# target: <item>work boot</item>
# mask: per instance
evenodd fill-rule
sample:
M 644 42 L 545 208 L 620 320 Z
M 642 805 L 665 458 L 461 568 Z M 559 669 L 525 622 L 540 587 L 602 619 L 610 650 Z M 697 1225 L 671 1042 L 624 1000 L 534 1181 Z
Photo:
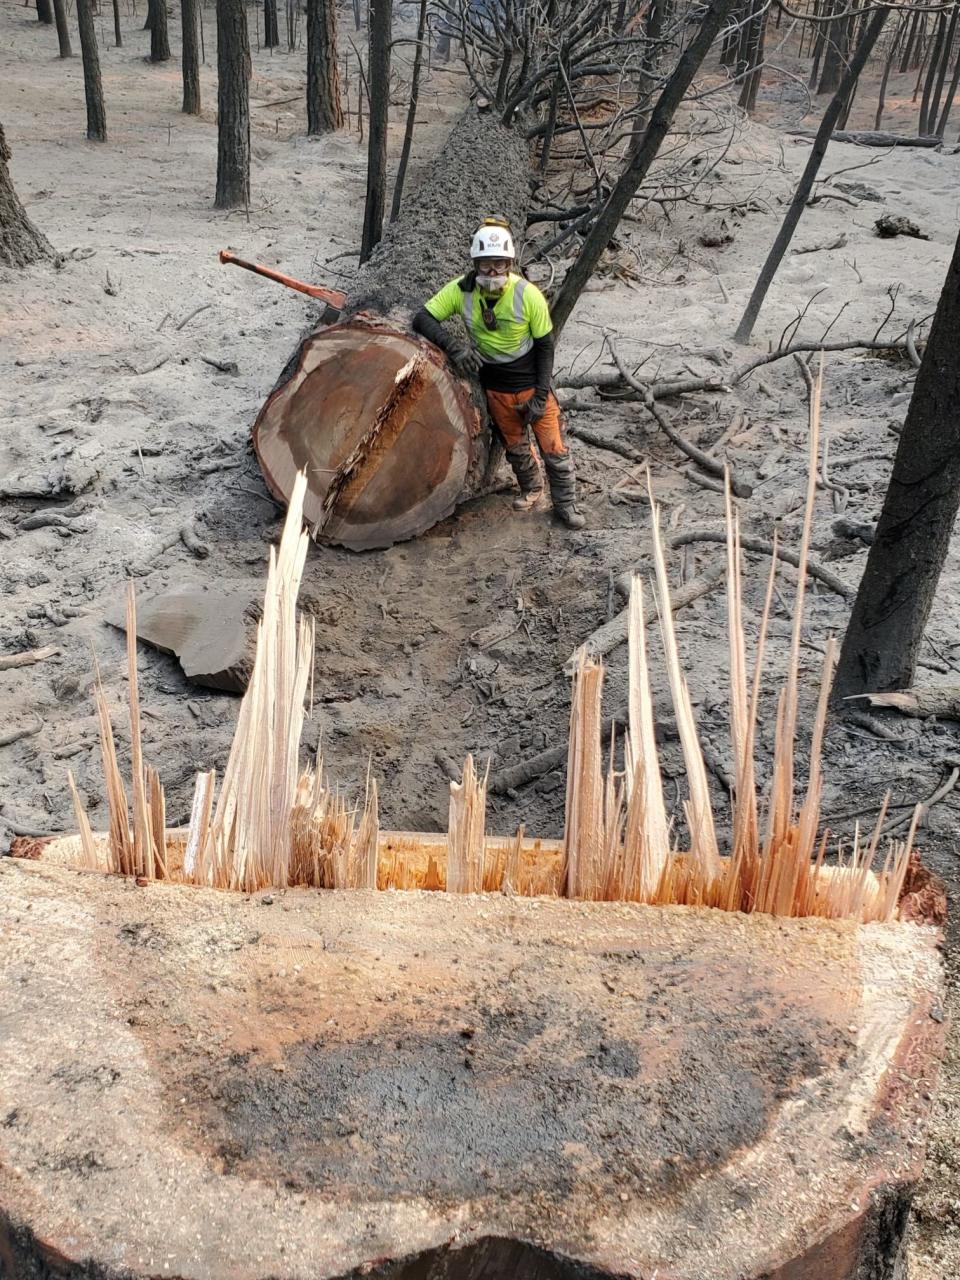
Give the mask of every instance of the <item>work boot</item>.
M 540 471 L 529 444 L 525 443 L 506 448 L 506 456 L 520 486 L 520 493 L 513 501 L 513 508 L 518 511 L 530 511 L 536 506 L 543 493 L 543 485 Z
M 512 506 L 513 510 L 520 512 L 527 512 L 535 509 L 543 497 L 543 489 L 541 488 L 521 493 L 513 499 Z
M 573 460 L 570 452 L 560 454 L 544 454 L 543 458 L 549 482 L 552 502 L 555 514 L 569 529 L 582 529 L 586 524 L 586 518 L 576 505 L 576 480 Z

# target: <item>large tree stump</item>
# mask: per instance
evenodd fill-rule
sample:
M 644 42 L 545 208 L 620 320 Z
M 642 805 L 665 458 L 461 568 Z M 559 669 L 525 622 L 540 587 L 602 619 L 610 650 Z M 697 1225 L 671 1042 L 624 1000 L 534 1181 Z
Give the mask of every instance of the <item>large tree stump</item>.
M 505 217 L 522 230 L 529 193 L 528 147 L 521 134 L 471 106 L 456 124 L 442 150 L 426 170 L 416 190 L 359 273 L 341 321 L 307 333 L 259 415 L 254 428 L 254 443 L 268 486 L 285 501 L 297 470 L 306 466 L 310 491 L 304 513 L 325 540 L 359 550 L 387 546 L 425 531 L 481 488 L 492 448 L 479 397 L 429 345 L 409 332 L 411 315 L 446 281 L 467 269 L 470 238 L 480 220 L 489 213 Z M 424 357 L 415 377 L 397 395 L 396 376 L 417 356 Z M 346 485 L 341 469 L 357 460 L 358 450 L 363 456 Z M 388 431 L 377 418 L 389 416 Z
M 642 1280 L 894 1280 L 943 1028 L 937 930 L 912 924 L 877 925 L 555 899 L 413 893 L 277 891 L 253 897 L 82 873 L 44 859 L 0 863 L 0 1270 L 13 1276 L 180 1277 L 184 1280 L 348 1280 L 365 1274 L 401 1280 Z

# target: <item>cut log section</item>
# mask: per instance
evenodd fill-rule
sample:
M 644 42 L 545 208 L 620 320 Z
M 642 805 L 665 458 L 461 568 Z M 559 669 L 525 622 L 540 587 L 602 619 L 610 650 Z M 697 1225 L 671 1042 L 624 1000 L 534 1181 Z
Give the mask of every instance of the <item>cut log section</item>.
M 259 414 L 254 429 L 254 446 L 269 487 L 278 498 L 288 502 L 296 470 L 307 467 L 309 489 L 304 512 L 322 540 L 357 550 L 384 547 L 424 532 L 482 489 L 493 449 L 479 393 L 455 375 L 440 352 L 408 331 L 413 313 L 446 282 L 468 270 L 470 238 L 483 216 L 494 214 L 506 217 L 518 231 L 524 226 L 529 194 L 529 149 L 520 131 L 504 127 L 495 117 L 471 107 L 460 117 L 445 144 L 351 286 L 343 322 L 309 332 L 287 365 L 276 387 Z M 397 375 L 418 356 L 417 373 L 398 388 Z M 359 460 L 360 464 L 347 483 L 343 468 Z
M 177 657 L 185 676 L 192 684 L 224 691 L 242 693 L 247 685 L 253 664 L 256 609 L 259 605 L 259 584 L 239 584 L 207 588 L 199 586 L 158 593 L 143 593 L 137 597 L 136 630 L 138 639 Z M 119 629 L 126 629 L 126 607 L 118 606 L 106 613 L 106 622 Z
M 377 1276 L 394 1280 L 573 1280 L 893 1280 L 922 1149 L 922 1121 L 943 1036 L 938 932 L 926 926 L 780 918 L 688 908 L 460 894 L 282 891 L 253 897 L 156 883 L 146 886 L 41 861 L 0 863 L 0 1250 L 4 1274 L 242 1280 Z
M 488 451 L 480 439 L 481 422 L 466 385 L 455 377 L 437 350 L 411 336 L 379 325 L 356 321 L 316 331 L 303 342 L 291 376 L 275 390 L 261 411 L 254 428 L 254 443 L 267 484 L 278 498 L 288 501 L 297 471 L 305 469 L 309 480 L 303 515 L 324 539 L 357 551 L 386 546 L 420 534 L 451 513 L 466 488 L 482 479 Z

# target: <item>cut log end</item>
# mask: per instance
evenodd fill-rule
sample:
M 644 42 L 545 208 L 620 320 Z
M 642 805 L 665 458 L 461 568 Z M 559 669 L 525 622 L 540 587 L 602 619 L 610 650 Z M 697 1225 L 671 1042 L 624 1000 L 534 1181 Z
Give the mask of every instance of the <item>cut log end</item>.
M 357 320 L 310 334 L 259 415 L 254 430 L 255 449 L 270 489 L 287 502 L 297 470 L 306 469 L 309 484 L 303 515 L 325 541 L 357 550 L 381 548 L 420 534 L 449 514 L 485 466 L 486 450 L 478 415 L 465 384 L 453 375 L 438 352 L 409 335 Z
M 704 910 L 492 896 L 287 890 L 282 901 L 153 883 L 145 888 L 41 861 L 0 866 L 0 976 L 6 993 L 0 1051 L 5 1121 L 0 1130 L 0 1227 L 15 1274 L 36 1275 L 49 1258 L 105 1276 L 312 1277 L 473 1277 L 497 1273 L 519 1280 L 589 1277 L 737 1280 L 893 1280 L 920 1153 L 919 1126 L 942 1041 L 937 931 L 912 925 L 781 919 Z

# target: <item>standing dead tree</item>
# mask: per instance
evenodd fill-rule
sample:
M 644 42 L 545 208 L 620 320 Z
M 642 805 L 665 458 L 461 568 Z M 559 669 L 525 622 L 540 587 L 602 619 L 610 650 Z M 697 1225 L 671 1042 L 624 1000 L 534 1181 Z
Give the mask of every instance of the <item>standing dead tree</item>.
M 960 296 L 960 243 L 958 239 L 925 350 L 894 461 L 891 479 L 841 651 L 833 695 L 836 702 L 849 695 L 906 688 L 912 683 L 926 623 L 930 613 L 960 502 Z
M 66 9 L 65 0 L 53 0 L 53 4 L 59 45 L 59 56 L 63 59 L 70 58 L 72 53 Z
M 54 12 L 52 7 L 51 0 L 37 0 L 36 6 L 37 12 L 37 19 L 40 24 L 47 25 L 52 25 L 54 21 Z
M 308 134 L 315 135 L 331 132 L 342 128 L 344 120 L 341 102 L 339 71 L 337 59 L 337 18 L 335 0 L 307 0 L 307 106 Z
M 201 111 L 201 100 L 199 70 L 199 8 L 200 0 L 181 0 L 182 52 L 182 68 L 183 94 L 182 111 L 186 114 L 199 115 Z
M 768 255 L 734 336 L 737 342 L 748 342 L 772 281 L 789 246 L 814 184 L 834 129 L 853 92 L 860 74 L 890 12 L 890 7 L 882 6 L 871 13 L 858 45 L 836 93 L 825 111 L 807 162 L 782 225 Z
M 81 45 L 87 118 L 87 139 L 106 142 L 107 132 L 101 75 L 91 0 L 77 0 L 77 16 Z
M 752 114 L 756 107 L 758 94 L 761 82 L 764 59 L 767 22 L 770 6 L 770 0 L 753 0 L 750 10 L 749 18 L 744 25 L 741 43 L 742 55 L 738 72 L 743 77 L 738 106 Z
M 369 121 L 368 125 L 367 180 L 360 258 L 361 264 L 366 261 L 382 237 L 386 198 L 387 170 L 387 136 L 389 105 L 392 26 L 392 0 L 371 0 L 369 8 L 369 39 L 367 74 Z
M 0 264 L 9 267 L 22 267 L 44 258 L 53 256 L 53 248 L 45 236 L 37 229 L 28 216 L 16 193 L 8 167 L 11 156 L 11 152 L 6 140 L 2 124 L 0 124 Z
M 263 10 L 264 14 L 264 44 L 266 48 L 272 48 L 279 47 L 280 42 L 278 24 L 277 0 L 264 0 Z
M 169 60 L 171 56 L 169 41 L 166 0 L 149 0 L 151 46 L 150 51 L 150 61 L 155 63 Z
M 423 52 L 426 35 L 428 0 L 420 0 L 415 52 L 411 78 L 409 103 L 400 159 L 394 185 L 390 218 L 391 222 L 395 221 L 399 215 L 406 172 L 411 151 L 419 98 L 419 90 L 423 59 Z
M 222 209 L 245 207 L 249 204 L 250 186 L 250 129 L 249 84 L 251 69 L 248 28 L 243 0 L 217 0 L 218 62 L 218 156 L 215 207 Z

